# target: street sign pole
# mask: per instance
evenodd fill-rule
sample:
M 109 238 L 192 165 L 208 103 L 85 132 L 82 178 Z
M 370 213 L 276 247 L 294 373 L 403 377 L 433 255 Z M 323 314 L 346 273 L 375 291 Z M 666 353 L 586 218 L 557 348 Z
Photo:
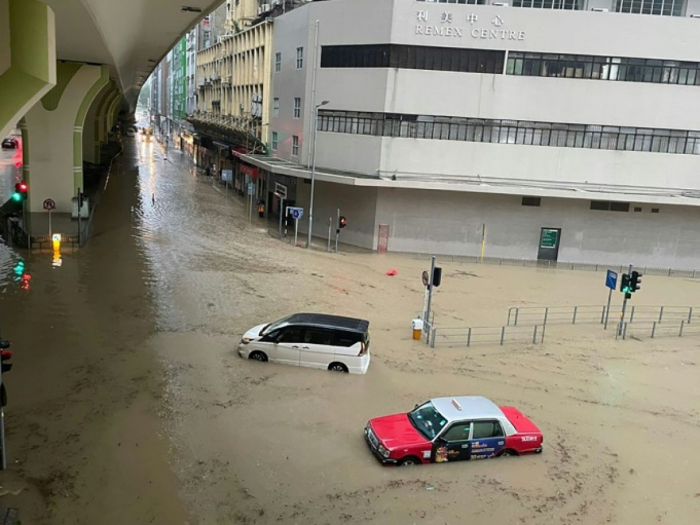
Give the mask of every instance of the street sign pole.
M 298 230 L 298 224 L 299 220 L 297 219 L 295 219 L 295 226 L 294 241 L 294 245 L 297 246 Z
M 604 325 L 604 330 L 607 330 L 609 315 L 610 308 L 611 302 L 611 298 L 613 290 L 612 288 L 609 288 L 609 294 L 607 302 Z
M 623 302 L 622 309 L 619 326 L 618 329 L 618 336 L 622 336 L 624 325 L 625 313 L 626 309 L 627 297 L 627 293 L 625 293 L 625 296 Z M 632 263 L 631 265 L 630 263 L 628 271 L 628 275 L 631 275 L 633 267 Z
M 609 293 L 606 310 L 605 309 L 604 326 L 605 331 L 608 324 L 611 301 L 612 292 L 617 289 L 617 281 L 618 273 L 608 269 L 606 276 L 606 285 L 609 289 Z
M 49 237 L 53 236 L 52 235 L 52 212 L 50 209 L 48 212 L 49 234 Z
M 431 267 L 429 276 L 428 291 L 428 297 L 426 310 L 424 322 L 424 327 L 428 327 L 427 332 L 427 338 L 426 342 L 429 343 L 430 341 L 430 335 L 432 328 L 430 321 L 430 317 L 432 302 L 432 297 L 433 287 L 432 278 L 433 278 L 436 260 L 436 256 L 432 256 L 431 261 Z
M 279 227 L 279 233 L 278 237 L 280 241 L 282 238 L 282 223 L 284 211 L 284 198 L 280 196 L 279 214 L 280 212 Z
M 340 208 L 337 208 L 336 226 L 335 245 L 335 253 L 339 252 L 338 251 L 338 240 L 340 229 L 339 227 L 340 223 Z

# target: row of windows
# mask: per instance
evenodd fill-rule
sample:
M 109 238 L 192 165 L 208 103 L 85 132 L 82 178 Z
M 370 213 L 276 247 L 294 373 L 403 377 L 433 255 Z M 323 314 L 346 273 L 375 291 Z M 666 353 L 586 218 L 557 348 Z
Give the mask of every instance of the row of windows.
M 301 97 L 294 97 L 293 118 L 298 120 L 301 116 Z M 273 118 L 279 117 L 280 113 L 280 99 L 276 97 L 273 100 L 273 115 L 272 113 Z
M 367 45 L 322 46 L 321 68 L 390 68 L 489 73 L 502 73 L 505 52 L 476 49 L 452 48 L 388 44 Z
M 676 16 L 683 16 L 685 3 L 685 0 L 616 0 L 614 11 L 620 13 L 649 14 L 653 15 Z M 573 10 L 582 10 L 584 2 L 580 0 L 512 0 L 512 6 L 522 8 L 556 9 Z M 451 4 L 461 4 L 482 5 L 487 2 L 484 0 L 416 0 L 421 2 Z
M 303 68 L 304 56 L 304 52 L 303 47 L 296 47 L 296 57 L 295 68 L 298 70 Z M 282 52 L 275 52 L 275 57 L 274 72 L 281 72 L 282 56 Z
M 590 210 L 606 211 L 629 212 L 630 207 L 630 203 L 610 201 L 590 201 Z M 521 205 L 531 207 L 541 207 L 541 197 L 537 197 L 523 196 L 521 200 Z M 634 212 L 643 212 L 642 207 L 634 207 Z M 651 213 L 659 213 L 659 208 L 651 208 Z
M 508 75 L 577 78 L 637 82 L 662 83 L 689 85 L 700 85 L 700 63 L 638 58 L 626 58 L 536 53 L 511 52 L 508 56 L 506 71 Z
M 530 145 L 542 146 L 685 154 L 700 154 L 700 131 L 694 131 L 575 124 L 436 116 L 332 111 L 321 110 L 319 114 L 318 127 L 319 131 L 391 137 Z
M 299 136 L 293 134 L 292 139 L 292 156 L 298 157 L 299 153 L 299 149 L 300 143 Z M 272 132 L 271 147 L 273 151 L 277 151 L 279 144 L 279 137 L 278 132 Z

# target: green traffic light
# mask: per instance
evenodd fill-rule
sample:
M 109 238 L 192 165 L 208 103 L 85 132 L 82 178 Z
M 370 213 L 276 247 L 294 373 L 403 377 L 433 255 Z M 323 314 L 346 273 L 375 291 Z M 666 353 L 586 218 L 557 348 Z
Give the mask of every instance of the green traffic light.
M 11 197 L 13 201 L 18 202 L 20 202 L 24 199 L 23 198 L 22 194 L 18 192 L 14 192 Z

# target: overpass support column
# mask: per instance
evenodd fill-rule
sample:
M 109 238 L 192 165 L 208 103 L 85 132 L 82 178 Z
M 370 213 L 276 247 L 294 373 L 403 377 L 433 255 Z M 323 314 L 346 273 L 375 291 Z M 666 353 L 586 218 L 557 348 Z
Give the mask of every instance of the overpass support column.
M 42 202 L 49 197 L 57 203 L 56 212 L 67 213 L 72 212 L 72 199 L 77 193 L 77 188 L 83 188 L 83 130 L 87 113 L 98 94 L 109 82 L 108 66 L 98 66 L 79 63 L 62 62 L 57 65 L 57 84 L 25 116 L 27 146 L 24 150 L 24 164 L 30 168 L 24 173 L 30 175 L 28 182 L 30 186 L 28 207 L 30 212 L 42 212 Z
M 110 81 L 99 93 L 90 107 L 87 114 L 83 131 L 83 157 L 85 161 L 95 164 L 99 164 L 101 159 L 101 145 L 106 142 L 105 138 L 101 133 L 101 121 L 105 103 L 112 95 L 116 88 L 116 82 Z
M 45 4 L 37 0 L 0 0 L 0 137 L 4 138 L 28 110 L 42 98 L 56 83 L 55 19 L 53 11 Z

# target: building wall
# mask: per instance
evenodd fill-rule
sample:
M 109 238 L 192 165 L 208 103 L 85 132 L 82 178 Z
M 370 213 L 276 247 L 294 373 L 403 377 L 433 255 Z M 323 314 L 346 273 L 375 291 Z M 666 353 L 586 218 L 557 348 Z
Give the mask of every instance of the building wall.
M 379 189 L 376 223 L 390 224 L 389 251 L 399 251 L 478 256 L 481 250 L 482 228 L 486 223 L 486 257 L 537 259 L 541 228 L 562 228 L 559 261 L 642 265 L 648 266 L 697 268 L 700 249 L 700 231 L 696 226 L 700 217 L 700 209 L 692 207 L 637 204 L 641 212 L 590 211 L 588 201 L 548 198 L 543 198 L 540 207 L 522 206 L 520 196 L 475 194 L 471 193 L 390 189 Z M 660 213 L 652 213 L 651 208 L 658 208 Z
M 0 76 L 11 66 L 10 26 L 9 5 L 9 0 L 0 0 Z

